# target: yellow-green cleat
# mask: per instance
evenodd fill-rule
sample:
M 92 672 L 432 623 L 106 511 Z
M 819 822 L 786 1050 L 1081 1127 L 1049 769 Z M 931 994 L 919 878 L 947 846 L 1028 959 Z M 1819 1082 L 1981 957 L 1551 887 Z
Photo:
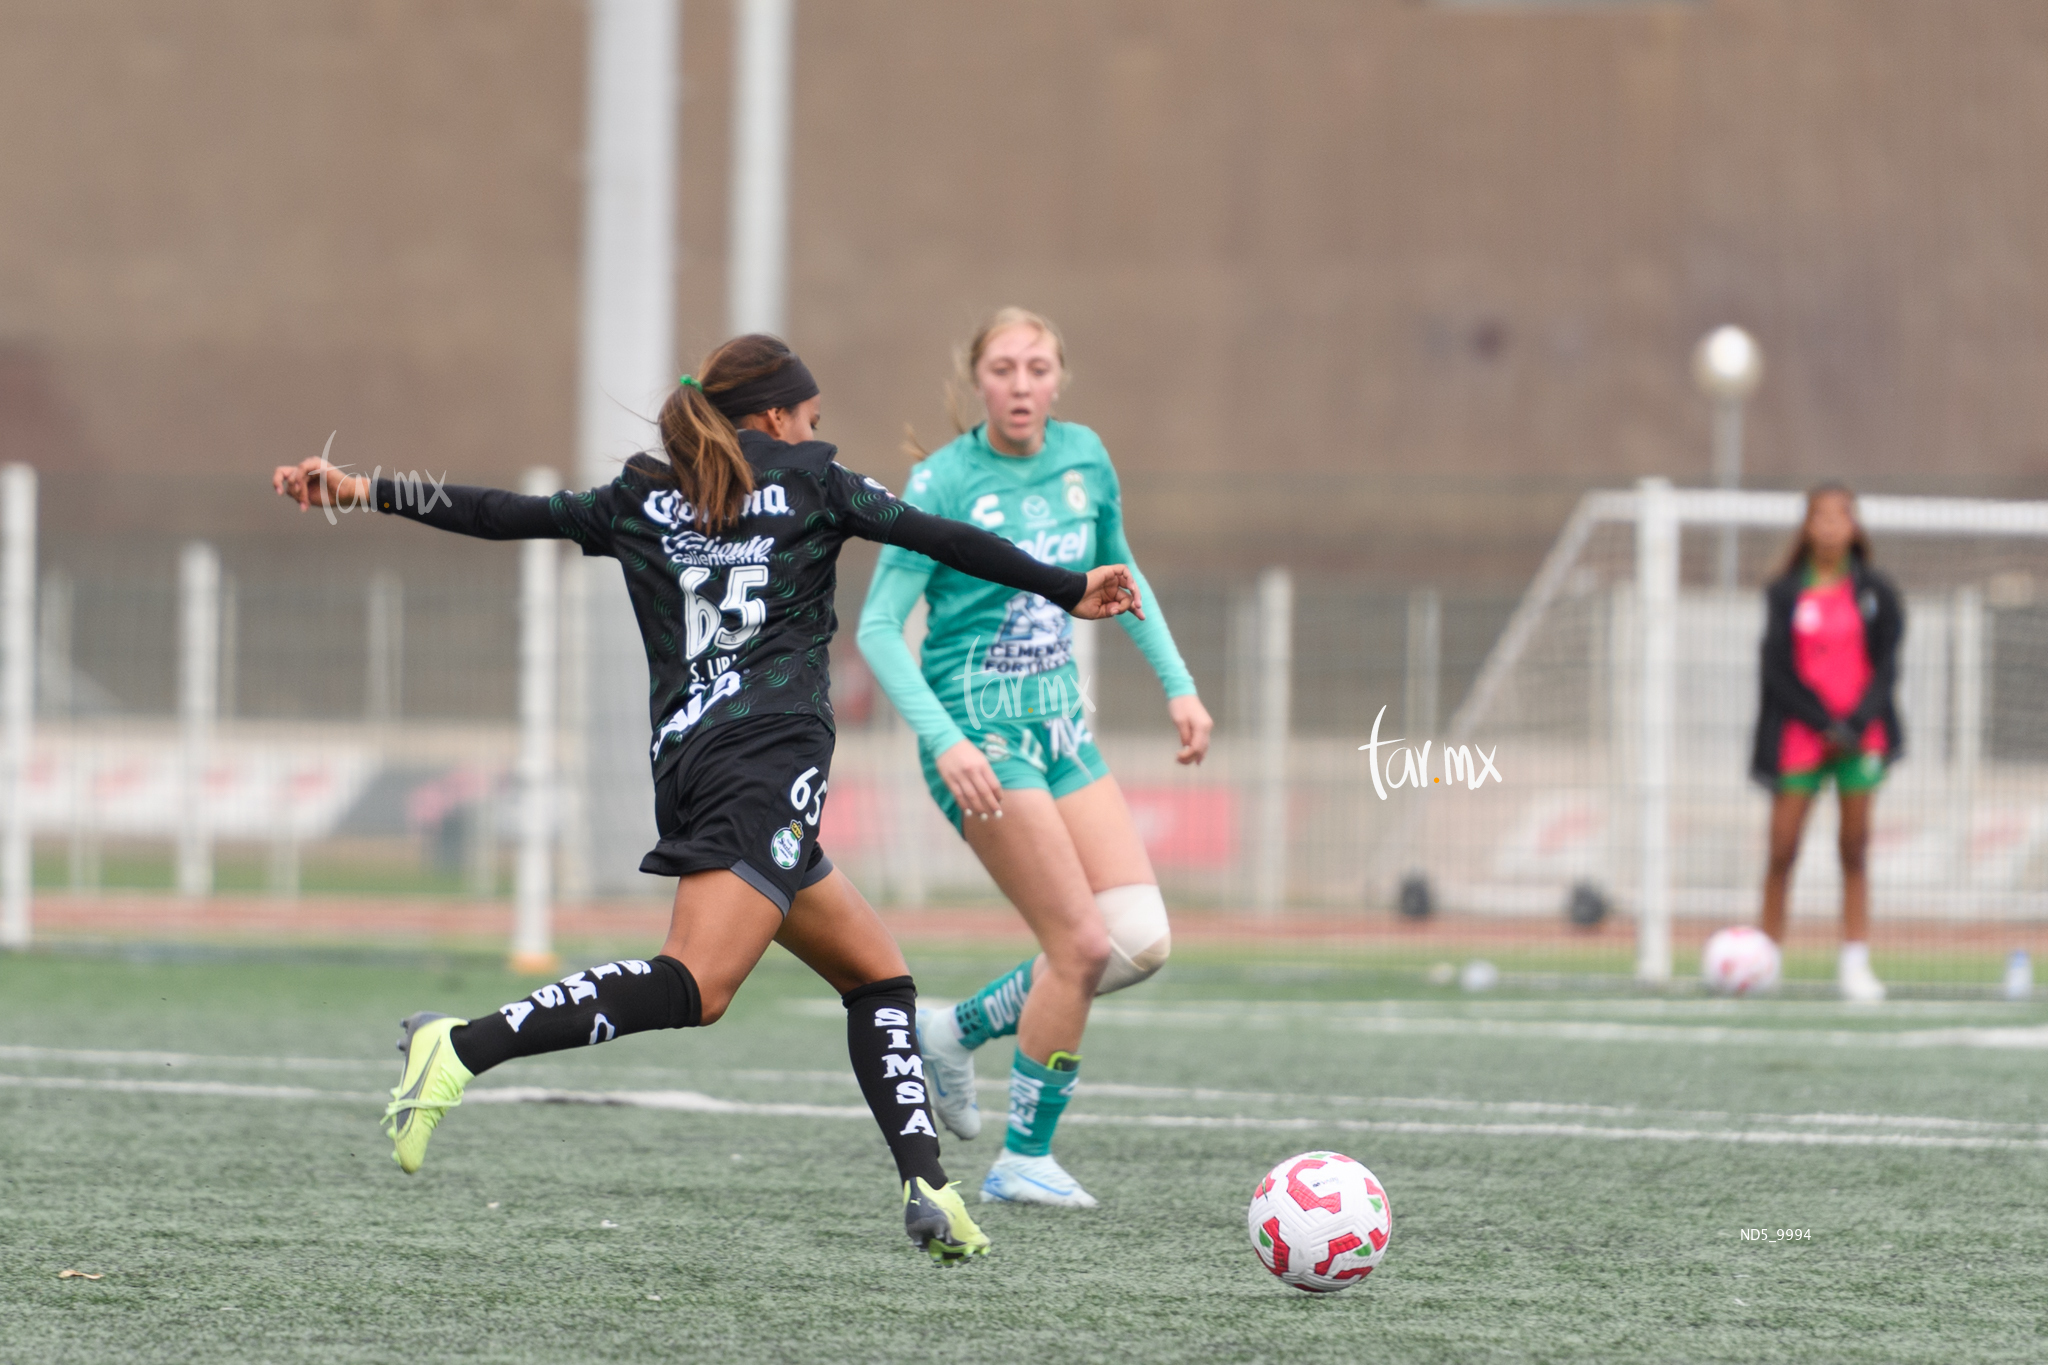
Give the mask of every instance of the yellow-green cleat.
M 987 1255 L 991 1241 L 972 1220 L 954 1182 L 936 1190 L 923 1178 L 904 1183 L 905 1230 L 914 1246 L 927 1252 L 936 1264 L 957 1266 L 971 1256 Z
M 383 1130 L 394 1140 L 394 1159 L 407 1174 L 415 1173 L 423 1163 L 428 1140 L 447 1110 L 459 1104 L 463 1089 L 474 1076 L 457 1057 L 448 1037 L 452 1029 L 467 1022 L 456 1017 L 422 1012 L 403 1021 L 398 1047 L 405 1059 L 400 1084 L 392 1090 L 393 1099 L 386 1107 Z

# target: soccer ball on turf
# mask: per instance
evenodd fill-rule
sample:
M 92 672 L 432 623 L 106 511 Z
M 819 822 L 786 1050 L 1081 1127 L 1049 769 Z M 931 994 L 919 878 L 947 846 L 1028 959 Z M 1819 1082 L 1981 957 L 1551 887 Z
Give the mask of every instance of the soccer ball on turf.
M 1724 995 L 1743 995 L 1767 991 L 1778 983 L 1781 965 L 1780 949 L 1761 930 L 1748 926 L 1735 926 L 1720 930 L 1709 939 L 1702 956 L 1702 976 L 1709 988 Z
M 1255 1253 L 1270 1272 L 1288 1284 L 1308 1292 L 1333 1292 L 1364 1279 L 1380 1261 L 1391 1234 L 1391 1210 L 1385 1191 L 1367 1167 L 1346 1156 L 1325 1150 L 1294 1155 L 1273 1168 L 1255 1187 L 1248 1212 L 1248 1231 Z

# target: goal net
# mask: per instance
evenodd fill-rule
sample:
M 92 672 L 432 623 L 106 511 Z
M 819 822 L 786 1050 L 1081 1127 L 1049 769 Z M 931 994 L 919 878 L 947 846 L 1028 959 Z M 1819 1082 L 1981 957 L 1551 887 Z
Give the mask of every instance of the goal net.
M 1425 877 L 1433 899 L 1452 917 L 1539 917 L 1632 930 L 1635 974 L 1652 982 L 1694 970 L 1699 943 L 1718 926 L 1756 920 L 1767 855 L 1768 793 L 1749 779 L 1766 581 L 1805 513 L 1800 494 L 1687 490 L 1649 479 L 1635 491 L 1589 493 L 1569 521 L 1447 727 L 1447 742 L 1494 752 L 1503 781 L 1447 799 L 1412 801 L 1409 818 L 1381 846 L 1382 877 Z M 2048 573 L 2048 503 L 1868 496 L 1859 503 L 1876 564 L 1899 586 L 1907 610 L 1897 689 L 1906 753 L 1876 795 L 1869 852 L 1874 949 L 1881 973 L 1900 983 L 1989 985 L 2000 980 L 2011 952 L 2048 946 L 2048 724 L 2042 680 L 2048 659 Z M 1831 959 L 1841 896 L 1834 799 L 1815 802 L 1792 885 L 1789 971 L 1818 974 Z

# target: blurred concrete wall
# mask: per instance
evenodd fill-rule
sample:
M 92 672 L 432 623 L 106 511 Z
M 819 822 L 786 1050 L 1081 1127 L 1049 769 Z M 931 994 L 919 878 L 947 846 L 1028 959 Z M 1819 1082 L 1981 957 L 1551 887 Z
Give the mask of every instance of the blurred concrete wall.
M 2048 7 L 2037 0 L 1757 0 L 1461 5 L 1399 0 L 1052 0 L 1016 7 L 931 0 L 800 0 L 790 332 L 826 385 L 827 431 L 854 465 L 899 480 L 906 422 L 929 444 L 949 434 L 939 394 L 951 344 L 993 305 L 1020 301 L 1063 322 L 1077 373 L 1064 413 L 1101 429 L 1125 472 L 1136 543 L 1156 571 L 1287 561 L 1402 580 L 1514 582 L 1535 562 L 1579 488 L 1654 473 L 1704 478 L 1707 417 L 1686 376 L 1691 342 L 1729 319 L 1759 335 L 1771 368 L 1754 410 L 1749 468 L 1771 485 L 1835 474 L 1886 489 L 2048 494 L 2048 181 Z M 312 543 L 262 486 L 270 464 L 317 453 L 333 431 L 335 458 L 504 483 L 535 462 L 571 467 L 585 10 L 569 0 L 183 0 L 0 0 L 0 458 L 33 460 L 51 476 L 50 554 L 111 554 L 198 532 L 299 554 L 434 553 L 411 528 L 366 526 Z M 725 0 L 684 0 L 679 318 L 685 365 L 721 337 L 731 15 Z

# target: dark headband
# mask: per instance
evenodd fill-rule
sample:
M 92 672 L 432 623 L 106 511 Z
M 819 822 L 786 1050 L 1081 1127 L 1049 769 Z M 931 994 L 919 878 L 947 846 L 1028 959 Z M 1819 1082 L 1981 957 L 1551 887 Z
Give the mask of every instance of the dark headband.
M 719 392 L 707 392 L 706 396 L 728 420 L 736 423 L 743 417 L 776 409 L 792 408 L 819 394 L 820 390 L 811 373 L 800 358 L 792 354 L 784 365 L 771 373 Z

